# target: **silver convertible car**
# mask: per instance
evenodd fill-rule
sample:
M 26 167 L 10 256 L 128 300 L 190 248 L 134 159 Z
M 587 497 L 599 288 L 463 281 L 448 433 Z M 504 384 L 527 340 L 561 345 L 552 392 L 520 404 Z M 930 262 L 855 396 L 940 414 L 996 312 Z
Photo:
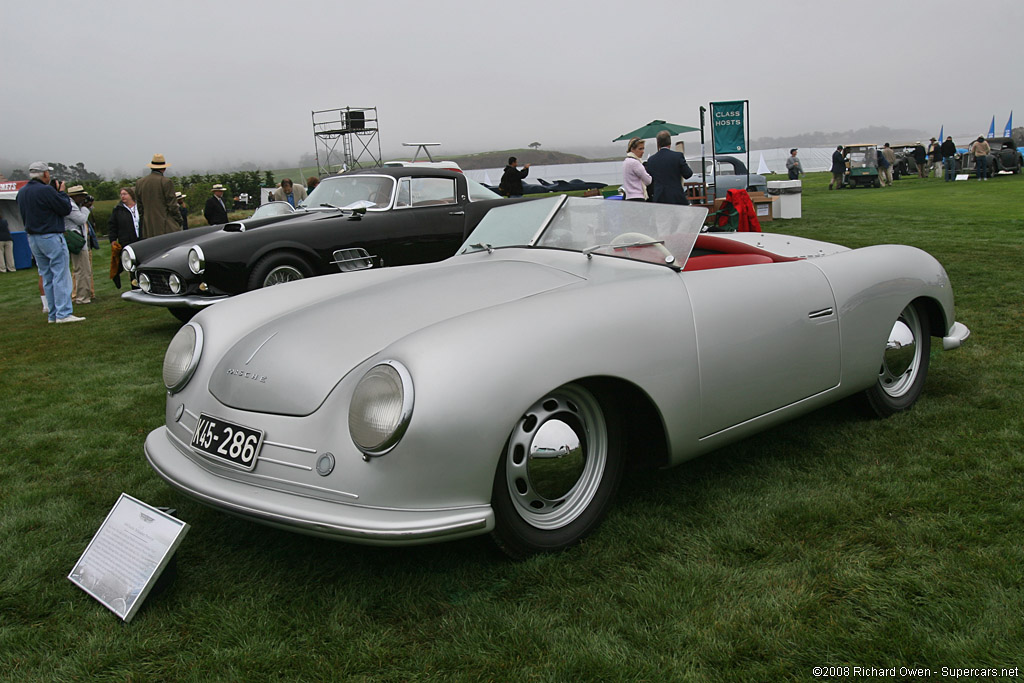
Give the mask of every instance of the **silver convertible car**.
M 242 294 L 201 312 L 175 335 L 163 360 L 167 423 L 150 433 L 144 447 L 150 466 L 172 486 L 211 506 L 266 524 L 315 535 L 371 544 L 425 543 L 489 533 L 514 558 L 567 548 L 594 530 L 608 510 L 627 464 L 668 467 L 855 393 L 882 417 L 912 407 L 925 385 L 933 336 L 945 350 L 958 347 L 970 331 L 954 320 L 953 293 L 943 267 L 927 253 L 904 245 L 855 249 L 775 233 L 700 234 L 706 209 L 556 196 L 490 210 L 455 256 L 441 262 L 326 276 Z

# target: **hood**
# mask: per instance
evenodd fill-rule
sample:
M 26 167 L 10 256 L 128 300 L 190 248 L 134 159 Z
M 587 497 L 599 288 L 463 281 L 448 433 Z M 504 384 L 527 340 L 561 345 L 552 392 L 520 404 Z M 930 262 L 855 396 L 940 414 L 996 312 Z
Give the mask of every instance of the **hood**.
M 364 277 L 362 287 L 351 286 L 362 273 L 341 274 L 313 280 L 344 280 L 345 292 L 276 317 L 245 334 L 217 361 L 209 381 L 209 390 L 221 403 L 237 409 L 295 416 L 307 415 L 315 411 L 341 379 L 360 363 L 393 343 L 421 329 L 455 317 L 584 281 L 578 276 L 540 264 L 514 260 L 455 262 L 391 270 L 390 277 Z M 245 305 L 258 312 L 263 292 L 255 292 L 244 296 Z M 279 296 L 287 291 L 289 284 L 268 289 L 264 294 Z

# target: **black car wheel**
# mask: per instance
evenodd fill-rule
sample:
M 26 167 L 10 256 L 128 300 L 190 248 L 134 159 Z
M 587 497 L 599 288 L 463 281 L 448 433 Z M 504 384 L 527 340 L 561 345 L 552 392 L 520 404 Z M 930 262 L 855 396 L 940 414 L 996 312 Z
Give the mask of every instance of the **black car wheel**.
M 312 276 L 313 272 L 309 265 L 300 257 L 287 253 L 272 253 L 262 258 L 253 269 L 248 282 L 249 290 L 267 287 L 291 281 L 300 280 Z
M 177 319 L 183 323 L 187 323 L 198 313 L 197 309 L 182 307 L 176 307 L 174 308 L 168 308 L 168 311 Z
M 604 411 L 604 404 L 587 388 L 578 384 L 567 384 L 546 394 L 534 403 L 519 420 L 510 437 L 498 465 L 493 486 L 492 501 L 495 517 L 494 540 L 505 553 L 519 560 L 537 553 L 558 551 L 575 544 L 596 528 L 609 509 L 624 471 L 617 414 Z
M 911 303 L 900 313 L 888 337 L 877 381 L 871 388 L 865 391 L 864 396 L 869 407 L 877 416 L 886 417 L 911 408 L 923 390 L 930 359 L 930 337 L 927 310 L 919 304 Z

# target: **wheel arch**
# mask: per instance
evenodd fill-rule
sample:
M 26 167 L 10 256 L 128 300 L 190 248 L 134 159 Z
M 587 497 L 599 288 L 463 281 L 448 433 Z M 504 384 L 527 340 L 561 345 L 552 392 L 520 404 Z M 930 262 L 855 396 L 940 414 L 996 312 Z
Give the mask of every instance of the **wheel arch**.
M 312 271 L 316 276 L 327 272 L 322 266 L 321 261 L 314 250 L 305 245 L 294 243 L 271 243 L 254 251 L 247 262 L 247 272 L 251 276 L 253 270 L 261 260 L 268 256 L 280 254 L 289 255 L 301 259 Z
M 650 396 L 636 384 L 621 378 L 606 376 L 591 376 L 574 381 L 595 393 L 606 409 L 617 411 L 620 417 L 623 440 L 623 450 L 629 466 L 634 469 L 653 469 L 669 466 L 669 455 L 667 433 L 663 418 Z
M 919 303 L 925 310 L 928 316 L 929 323 L 929 327 L 928 331 L 930 336 L 941 338 L 945 336 L 950 326 L 951 322 L 946 320 L 946 315 L 945 310 L 941 303 L 934 298 L 927 296 L 920 296 L 909 303 Z

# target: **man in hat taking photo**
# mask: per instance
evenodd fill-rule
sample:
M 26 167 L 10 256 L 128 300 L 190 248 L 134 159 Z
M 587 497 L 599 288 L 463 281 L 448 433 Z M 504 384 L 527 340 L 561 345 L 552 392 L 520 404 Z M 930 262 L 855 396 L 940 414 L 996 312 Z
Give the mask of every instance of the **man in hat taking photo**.
M 172 180 L 164 176 L 164 170 L 171 165 L 166 162 L 163 154 L 155 154 L 148 165 L 152 170 L 150 175 L 139 179 L 135 187 L 136 199 L 140 214 L 141 239 L 178 231 L 182 229 L 179 223 L 180 216 Z
M 78 185 L 68 188 L 67 193 L 72 201 L 72 212 L 64 218 L 65 234 L 70 231 L 75 231 L 84 239 L 81 249 L 76 253 L 71 253 L 70 258 L 72 269 L 72 299 L 74 304 L 86 304 L 91 303 L 91 294 L 93 287 L 92 260 L 90 251 L 88 221 L 90 210 L 86 205 L 88 200 L 88 196 L 82 185 Z
M 204 207 L 204 217 L 209 225 L 214 225 L 223 224 L 228 222 L 228 217 L 226 207 L 223 198 L 226 188 L 222 185 L 218 183 L 212 187 L 213 196 L 208 199 Z
M 65 323 L 85 320 L 73 315 L 71 296 L 72 284 L 69 266 L 69 254 L 64 235 L 65 228 L 64 217 L 72 213 L 72 203 L 66 193 L 63 181 L 57 183 L 56 188 L 50 185 L 50 167 L 44 162 L 34 162 L 29 167 L 30 181 L 18 193 L 17 202 L 25 227 L 29 244 L 41 276 L 49 322 Z

